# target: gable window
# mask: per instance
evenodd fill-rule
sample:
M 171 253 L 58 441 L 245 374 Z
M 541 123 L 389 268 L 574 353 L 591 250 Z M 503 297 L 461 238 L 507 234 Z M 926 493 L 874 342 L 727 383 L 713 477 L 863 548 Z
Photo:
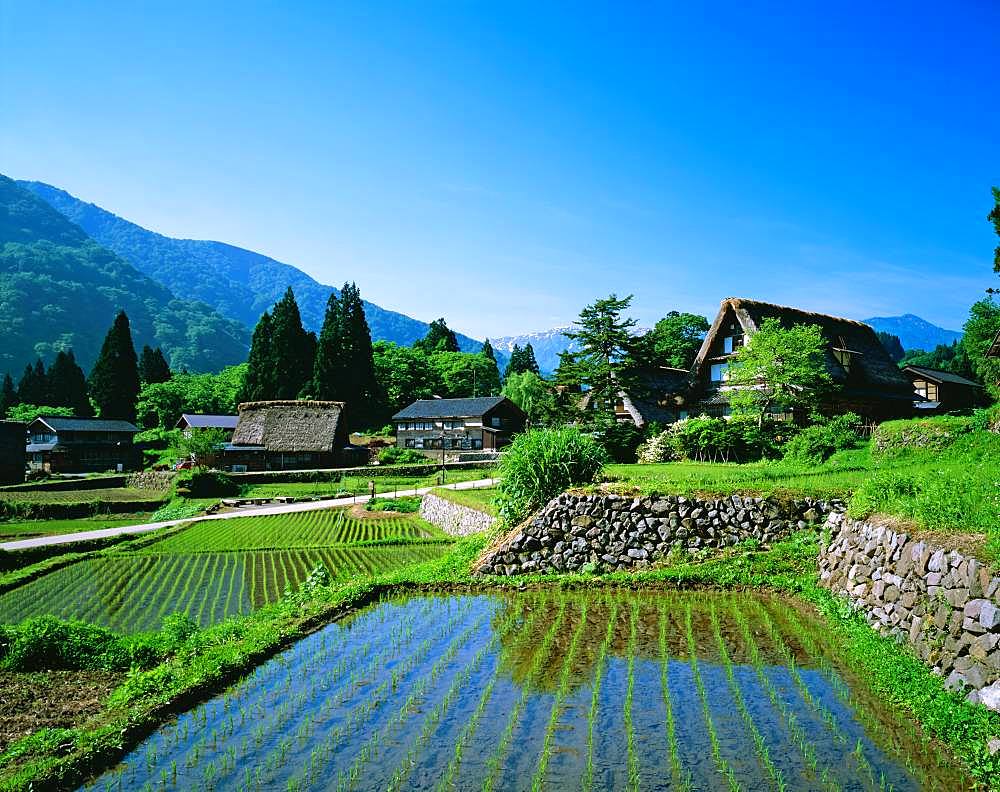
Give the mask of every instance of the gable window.
M 833 355 L 838 362 L 848 374 L 851 372 L 853 364 L 853 356 L 855 353 L 848 349 L 846 340 L 842 336 L 838 338 L 838 346 L 833 347 Z
M 491 417 L 491 426 L 495 428 L 500 428 L 501 424 L 501 417 Z
M 929 401 L 934 402 L 939 401 L 939 384 L 923 380 L 914 380 L 914 386 L 916 393 L 920 396 L 923 401 Z
M 726 354 L 730 354 L 736 352 L 739 348 L 743 346 L 743 341 L 744 339 L 743 335 L 731 335 L 723 338 L 723 352 Z
M 728 364 L 724 363 L 710 365 L 710 381 L 714 383 L 721 383 L 727 379 L 727 374 Z

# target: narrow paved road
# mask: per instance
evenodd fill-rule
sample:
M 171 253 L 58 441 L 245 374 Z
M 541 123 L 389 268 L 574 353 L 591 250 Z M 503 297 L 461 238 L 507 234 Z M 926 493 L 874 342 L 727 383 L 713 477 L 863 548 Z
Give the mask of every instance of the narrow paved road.
M 127 534 L 140 534 L 189 522 L 226 519 L 249 516 L 276 515 L 348 506 L 364 501 L 365 496 L 239 509 L 229 512 L 181 519 L 81 532 L 38 537 L 8 542 L 0 544 L 0 550 L 14 550 L 97 539 Z M 465 490 L 493 486 L 496 482 L 495 478 L 446 484 L 445 489 Z M 441 486 L 402 490 L 392 493 L 379 493 L 378 497 L 390 499 L 397 497 L 422 495 Z

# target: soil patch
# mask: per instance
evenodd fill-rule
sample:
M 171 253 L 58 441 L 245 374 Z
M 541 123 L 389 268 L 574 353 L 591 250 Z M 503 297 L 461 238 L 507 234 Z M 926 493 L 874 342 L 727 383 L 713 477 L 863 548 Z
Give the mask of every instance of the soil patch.
M 30 673 L 0 672 L 0 752 L 15 741 L 42 728 L 69 728 L 80 725 L 91 716 L 101 711 L 109 695 L 124 680 L 124 674 L 87 671 L 51 671 Z

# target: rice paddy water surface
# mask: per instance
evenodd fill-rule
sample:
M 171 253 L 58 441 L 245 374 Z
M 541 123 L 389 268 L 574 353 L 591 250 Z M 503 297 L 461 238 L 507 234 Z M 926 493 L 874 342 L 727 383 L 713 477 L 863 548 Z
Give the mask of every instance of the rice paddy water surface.
M 160 728 L 115 768 L 86 785 L 86 789 L 344 790 L 349 789 L 490 790 L 494 789 L 871 790 L 964 789 L 971 785 L 907 718 L 887 710 L 831 652 L 822 625 L 787 601 L 748 594 L 591 591 L 574 593 L 541 590 L 522 594 L 414 596 L 382 602 L 308 637 L 260 667 L 230 689 Z

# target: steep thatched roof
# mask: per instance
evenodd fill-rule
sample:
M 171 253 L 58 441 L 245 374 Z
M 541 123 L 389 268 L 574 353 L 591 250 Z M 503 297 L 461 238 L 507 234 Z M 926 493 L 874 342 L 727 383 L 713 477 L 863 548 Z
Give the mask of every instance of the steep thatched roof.
M 891 359 L 871 326 L 858 321 L 745 298 L 728 298 L 722 301 L 718 314 L 704 340 L 694 364 L 693 373 L 696 377 L 708 358 L 714 342 L 730 309 L 748 337 L 757 331 L 766 319 L 777 318 L 785 328 L 800 324 L 813 324 L 819 326 L 827 343 L 826 358 L 827 368 L 834 382 L 847 386 L 867 385 L 879 390 L 909 394 L 913 388 L 908 379 Z M 851 352 L 852 370 L 850 376 L 834 355 L 836 348 Z
M 343 416 L 344 402 L 326 401 L 259 401 L 239 404 L 239 419 L 231 441 L 233 446 L 263 446 L 267 451 L 291 453 L 300 452 L 332 452 L 341 450 L 348 443 L 348 435 Z
M 1000 357 L 1000 331 L 994 339 L 987 351 L 987 356 L 994 357 Z

